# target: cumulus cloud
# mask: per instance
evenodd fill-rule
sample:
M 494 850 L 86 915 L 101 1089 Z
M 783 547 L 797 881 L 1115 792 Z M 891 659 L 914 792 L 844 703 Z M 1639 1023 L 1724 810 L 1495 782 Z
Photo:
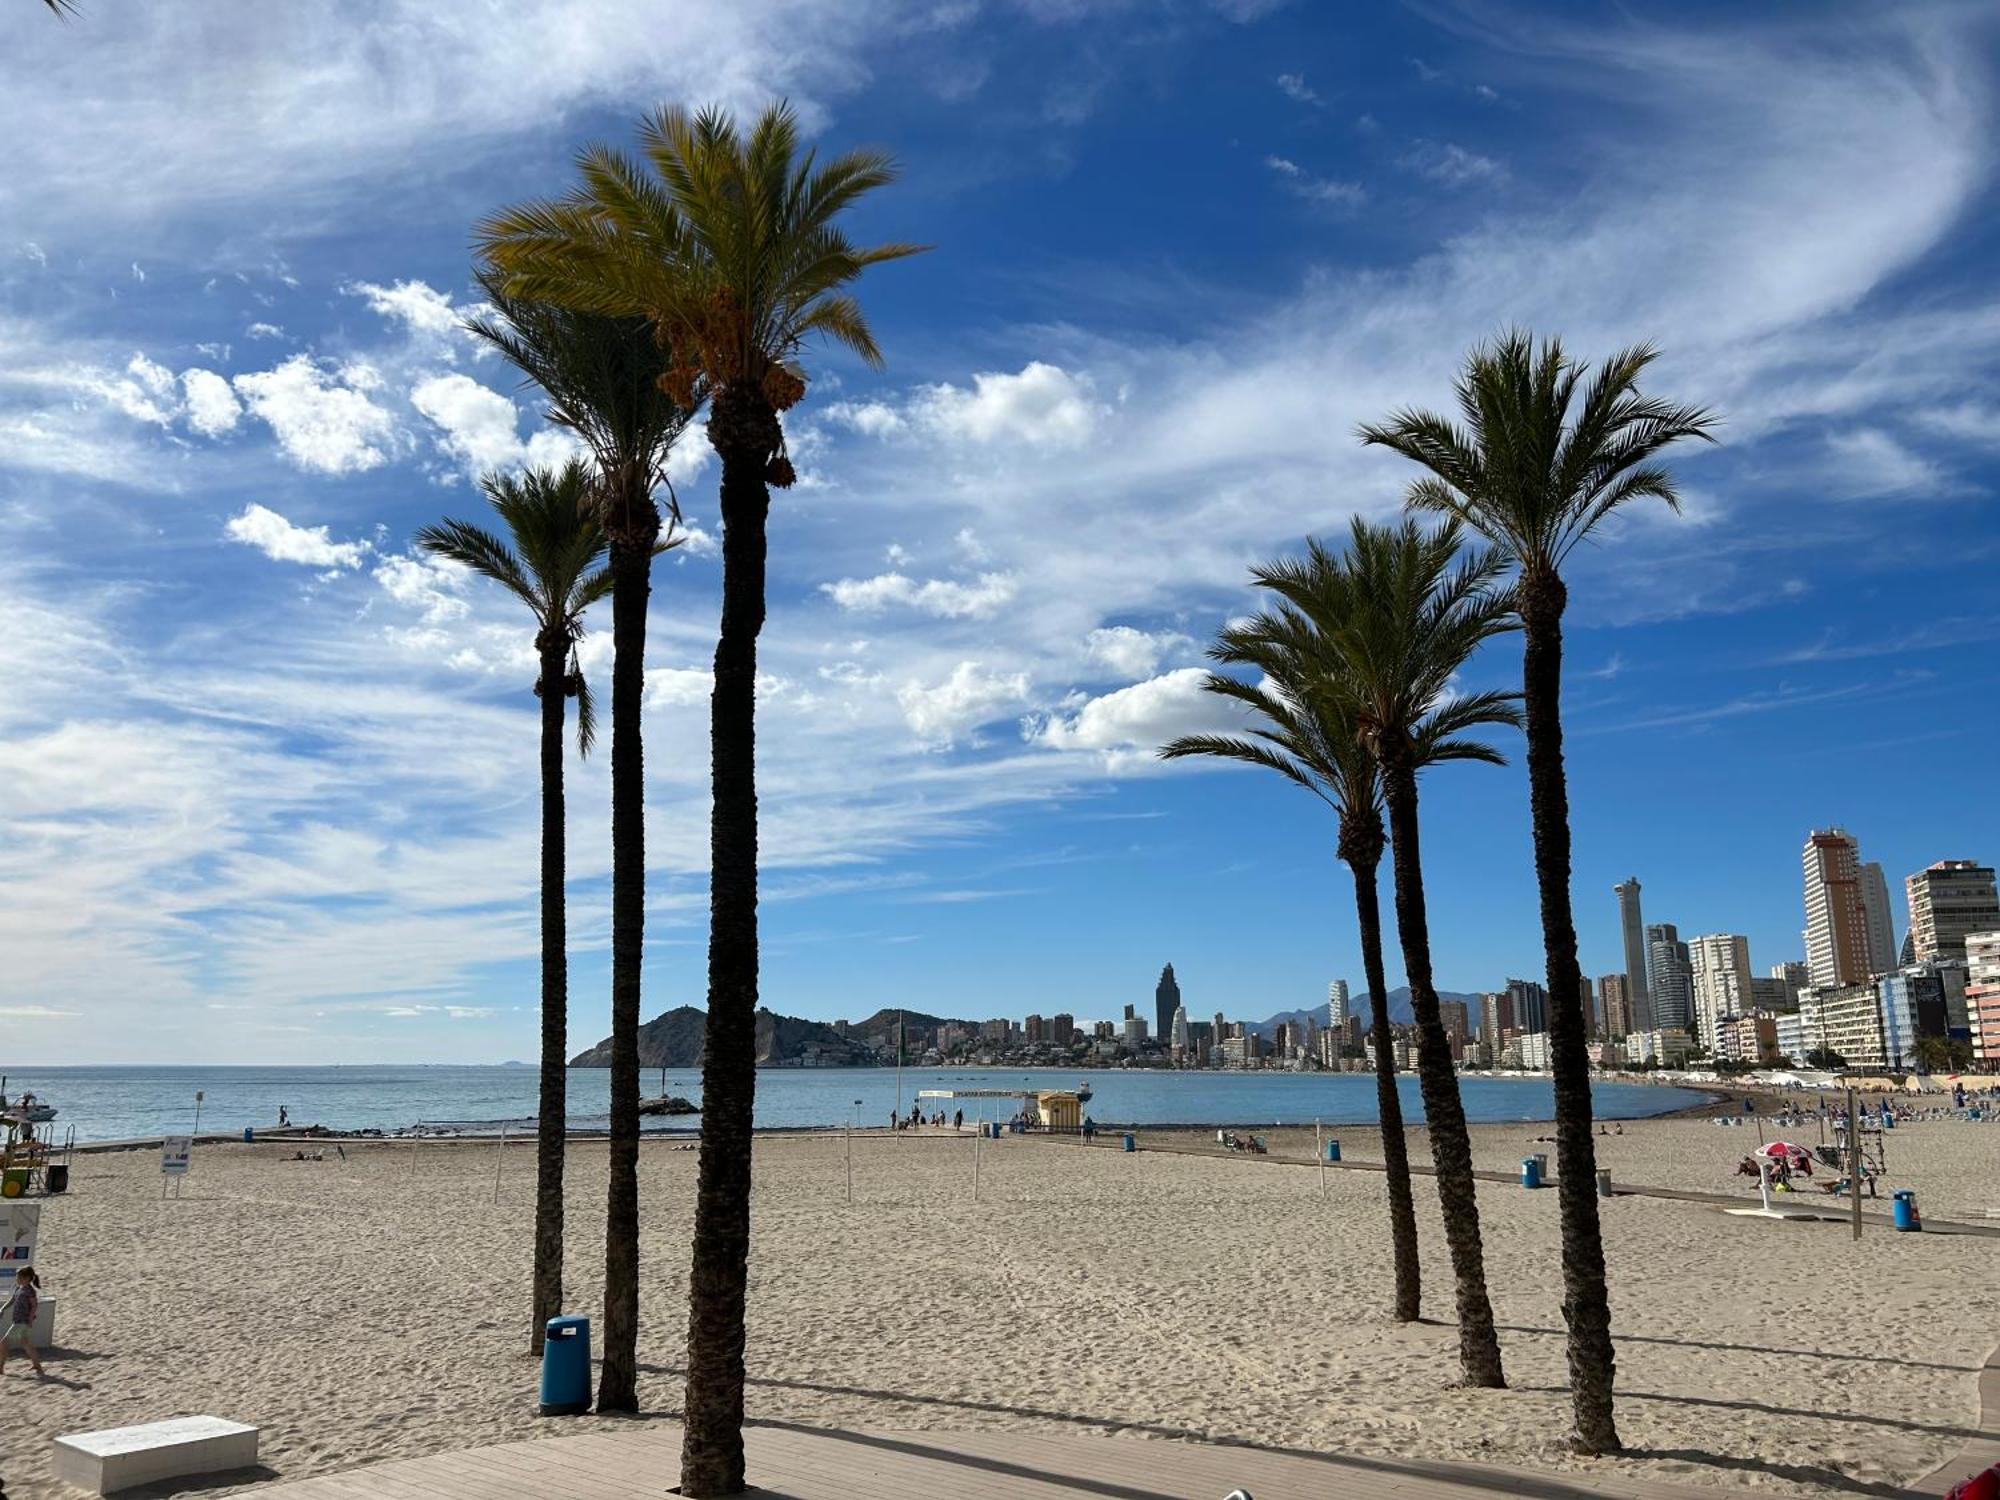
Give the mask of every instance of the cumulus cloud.
M 383 557 L 372 574 L 377 584 L 396 602 L 417 611 L 422 621 L 428 625 L 440 624 L 467 615 L 470 606 L 464 597 L 466 570 L 456 564 L 437 558 L 404 554 Z
M 200 368 L 190 368 L 182 372 L 180 380 L 185 402 L 186 418 L 190 428 L 205 436 L 216 437 L 235 429 L 243 410 L 227 379 L 212 371 Z
M 143 354 L 133 355 L 120 375 L 101 377 L 87 377 L 85 383 L 91 385 L 114 407 L 137 420 L 165 426 L 172 422 L 180 409 L 180 391 L 172 373 Z
M 1121 676 L 1137 680 L 1151 676 L 1166 653 L 1186 649 L 1191 643 L 1186 636 L 1176 632 L 1149 633 L 1129 626 L 1120 625 L 1094 629 L 1086 639 L 1086 650 L 1090 660 Z
M 335 372 L 301 353 L 268 371 L 238 375 L 233 386 L 250 412 L 269 425 L 288 458 L 301 468 L 333 475 L 369 470 L 386 462 L 394 445 L 395 429 L 391 414 L 372 400 L 369 392 L 379 386 L 379 377 L 366 365 L 349 365 Z
M 826 409 L 826 418 L 869 436 L 891 438 L 911 433 L 973 444 L 1013 443 L 1035 448 L 1070 449 L 1089 441 L 1107 409 L 1094 399 L 1091 378 L 1040 360 L 1030 362 L 1016 373 L 976 372 L 970 390 L 947 382 L 916 388 L 899 408 L 883 401 L 837 404 Z
M 1017 585 L 1011 574 L 985 572 L 969 583 L 946 579 L 915 580 L 897 571 L 865 579 L 842 579 L 820 587 L 842 609 L 872 614 L 894 607 L 908 608 L 942 618 L 980 617 L 989 615 L 1014 597 Z
M 518 409 L 511 399 L 462 374 L 449 373 L 421 381 L 411 389 L 410 400 L 417 411 L 439 428 L 441 445 L 475 471 L 563 461 L 578 447 L 564 431 L 540 426 L 524 444 L 518 434 Z
M 1170 740 L 1182 734 L 1224 731 L 1241 727 L 1241 712 L 1229 702 L 1203 690 L 1207 672 L 1190 666 L 1099 696 L 1071 702 L 1064 711 L 1029 719 L 1023 726 L 1024 738 L 1057 750 L 1102 752 L 1117 757 L 1149 756 Z
M 277 512 L 252 502 L 225 524 L 224 535 L 230 540 L 254 547 L 271 559 L 329 569 L 352 569 L 358 567 L 371 546 L 367 541 L 333 542 L 327 526 L 299 527 Z
M 707 670 L 688 668 L 651 668 L 645 673 L 645 694 L 647 707 L 671 707 L 707 703 L 713 693 L 713 673 Z
M 917 681 L 907 682 L 897 690 L 897 699 L 907 723 L 922 745 L 937 749 L 948 748 L 971 732 L 1027 699 L 1031 682 L 1025 672 L 1008 674 L 988 672 L 979 661 L 960 661 L 943 681 L 928 687 Z
M 436 337 L 458 333 L 467 310 L 454 307 L 450 295 L 433 288 L 422 280 L 398 280 L 389 286 L 363 281 L 342 286 L 343 293 L 364 298 L 371 309 L 385 318 L 403 325 L 412 333 Z

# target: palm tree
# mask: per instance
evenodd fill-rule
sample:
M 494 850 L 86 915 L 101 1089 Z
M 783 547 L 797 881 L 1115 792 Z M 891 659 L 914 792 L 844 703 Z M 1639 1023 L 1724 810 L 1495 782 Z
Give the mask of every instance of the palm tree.
M 468 321 L 468 328 L 502 352 L 546 396 L 548 420 L 575 436 L 589 454 L 593 473 L 587 501 L 606 538 L 613 610 L 612 727 L 612 1045 L 603 1358 L 598 1396 L 600 1410 L 631 1411 L 637 1408 L 639 1046 L 644 907 L 643 747 L 640 726 L 650 568 L 667 524 L 654 497 L 670 449 L 690 417 L 658 383 L 666 363 L 646 319 L 580 312 L 515 296 L 489 271 L 480 278 L 495 311 Z
M 1678 510 L 1676 482 L 1656 456 L 1685 437 L 1712 441 L 1716 419 L 1706 410 L 1641 395 L 1637 380 L 1657 355 L 1650 344 L 1620 350 L 1596 373 L 1572 422 L 1569 412 L 1586 372 L 1553 338 L 1538 344 L 1527 332 L 1511 331 L 1468 357 L 1455 389 L 1464 426 L 1429 412 L 1408 409 L 1360 432 L 1364 442 L 1391 447 L 1430 471 L 1408 490 L 1411 506 L 1445 513 L 1485 536 L 1520 573 L 1515 587 L 1524 635 L 1523 677 L 1532 826 L 1547 972 L 1568 1355 L 1573 1403 L 1572 1447 L 1587 1454 L 1613 1453 L 1621 1447 L 1613 1415 L 1614 1354 L 1597 1202 L 1587 1039 L 1571 894 L 1571 841 L 1560 715 L 1562 622 L 1568 592 L 1559 572 L 1567 557 L 1605 518 L 1631 501 L 1654 496 Z
M 528 607 L 536 622 L 535 643 L 539 667 L 535 691 L 541 702 L 542 863 L 541 880 L 541 1052 L 539 1086 L 532 1351 L 540 1354 L 547 1322 L 561 1310 L 563 1261 L 563 1171 L 566 1113 L 565 793 L 562 743 L 567 697 L 578 699 L 578 750 L 587 756 L 595 737 L 594 702 L 576 656 L 586 610 L 610 591 L 610 573 L 600 565 L 607 542 L 588 504 L 590 474 L 582 463 L 574 461 L 559 470 L 538 469 L 519 475 L 487 475 L 480 485 L 505 527 L 506 538 L 455 518 L 421 529 L 416 540 L 425 551 L 461 564 L 500 584 Z
M 859 304 L 846 289 L 871 265 L 914 253 L 912 244 L 855 247 L 838 225 L 845 210 L 896 176 L 890 157 L 873 150 L 850 151 L 823 163 L 801 151 L 796 115 L 782 103 L 767 108 L 745 135 L 726 111 L 662 108 L 641 126 L 644 164 L 600 145 L 582 153 L 582 184 L 567 197 L 502 213 L 480 226 L 478 243 L 510 293 L 610 315 L 644 315 L 675 360 L 662 383 L 684 407 L 709 398 L 708 436 L 721 461 L 723 600 L 712 697 L 712 876 L 704 1108 L 692 1258 L 681 1492 L 702 1498 L 744 1489 L 742 1434 L 751 1139 L 758 988 L 757 813 L 754 775 L 756 643 L 765 615 L 766 526 L 771 488 L 794 483 L 779 415 L 803 398 L 807 382 L 796 358 L 808 338 L 825 336 L 877 366 L 882 357 Z
M 1378 770 L 1337 700 L 1319 689 L 1319 680 L 1331 666 L 1297 611 L 1285 608 L 1224 629 L 1209 654 L 1216 662 L 1259 669 L 1263 681 L 1255 684 L 1212 672 L 1205 688 L 1242 706 L 1258 724 L 1244 735 L 1188 734 L 1163 747 L 1161 757 L 1211 756 L 1269 768 L 1327 804 L 1338 817 L 1337 856 L 1350 867 L 1365 977 L 1371 992 L 1378 1114 L 1383 1136 L 1393 1250 L 1395 1320 L 1411 1323 L 1421 1316 L 1421 1273 L 1406 1140 L 1396 1079 L 1382 950 L 1378 871 L 1385 844 Z
M 1482 725 L 1519 723 L 1514 695 L 1490 692 L 1456 696 L 1451 684 L 1481 643 L 1513 627 L 1512 600 L 1493 585 L 1502 565 L 1491 553 L 1477 552 L 1456 562 L 1462 529 L 1454 522 L 1426 535 L 1411 522 L 1379 527 L 1355 518 L 1345 558 L 1336 558 L 1314 541 L 1306 557 L 1255 569 L 1252 576 L 1284 598 L 1335 670 L 1321 675 L 1320 688 L 1353 725 L 1379 768 L 1390 829 L 1395 912 L 1418 1037 L 1418 1069 L 1455 1280 L 1462 1372 L 1467 1385 L 1497 1387 L 1506 1383 L 1485 1278 L 1469 1136 L 1432 973 L 1419 837 L 1417 774 L 1422 767 L 1455 760 L 1505 763 L 1489 745 L 1463 736 Z

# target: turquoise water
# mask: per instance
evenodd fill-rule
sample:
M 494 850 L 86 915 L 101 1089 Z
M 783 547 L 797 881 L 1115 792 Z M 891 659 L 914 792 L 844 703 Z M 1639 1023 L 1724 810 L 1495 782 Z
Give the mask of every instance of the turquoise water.
M 281 1104 L 297 1125 L 396 1130 L 423 1124 L 493 1130 L 503 1121 L 526 1122 L 537 1112 L 537 1071 L 534 1067 L 381 1065 L 302 1068 L 170 1067 L 1 1068 L 10 1100 L 28 1089 L 59 1108 L 55 1135 L 74 1125 L 79 1141 L 157 1136 L 194 1128 L 196 1091 L 202 1091 L 200 1129 L 230 1131 L 274 1125 Z M 1372 1123 L 1377 1119 L 1372 1075 L 1248 1072 L 937 1070 L 904 1069 L 899 1083 L 905 1112 L 919 1089 L 1072 1088 L 1086 1078 L 1094 1092 L 1088 1111 L 1101 1124 L 1267 1125 L 1305 1123 Z M 854 1117 L 863 1125 L 885 1125 L 900 1096 L 896 1069 L 772 1070 L 758 1074 L 756 1123 L 769 1129 L 836 1125 Z M 1554 1114 L 1548 1081 L 1467 1076 L 1460 1083 L 1468 1117 L 1473 1121 L 1546 1120 Z M 1595 1109 L 1604 1117 L 1636 1118 L 1673 1111 L 1704 1096 L 1686 1089 L 1602 1082 L 1594 1086 Z M 575 1129 L 603 1128 L 608 1107 L 608 1072 L 574 1068 L 568 1074 L 568 1113 Z M 666 1072 L 666 1091 L 700 1101 L 699 1072 L 687 1069 Z M 1408 1074 L 1399 1080 L 1406 1119 L 1424 1117 L 1416 1080 Z M 1004 1100 L 966 1102 L 967 1117 L 1011 1115 Z M 647 1120 L 648 1129 L 691 1129 L 696 1120 Z M 649 1069 L 641 1086 L 647 1095 L 661 1090 L 661 1073 Z

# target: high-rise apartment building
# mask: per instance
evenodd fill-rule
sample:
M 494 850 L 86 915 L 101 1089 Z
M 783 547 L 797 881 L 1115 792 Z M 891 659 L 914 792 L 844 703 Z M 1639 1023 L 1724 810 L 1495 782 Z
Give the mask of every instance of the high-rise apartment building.
M 1177 1005 L 1170 1022 L 1169 1037 L 1170 1044 L 1175 1053 L 1185 1055 L 1189 1046 L 1188 1021 L 1185 1005 Z
M 1501 992 L 1485 992 L 1480 996 L 1480 1038 L 1497 1055 L 1507 1035 L 1515 1029 L 1512 1004 L 1509 996 Z
M 1073 1041 L 1076 1029 L 1073 1015 L 1068 1013 L 1058 1013 L 1050 1019 L 1050 1039 L 1059 1046 L 1068 1047 Z
M 1343 1028 L 1350 1013 L 1349 992 L 1348 982 L 1343 979 L 1337 979 L 1330 982 L 1328 997 L 1328 1028 L 1336 1030 Z
M 1654 1030 L 1677 1029 L 1691 1033 L 1692 985 L 1688 945 L 1679 939 L 1676 925 L 1671 923 L 1648 924 L 1645 930 L 1648 971 L 1648 991 Z
M 1995 930 L 1968 935 L 1966 940 L 1967 980 L 1965 991 L 1966 1017 L 1975 1059 L 1989 1068 L 2000 1061 L 2000 925 Z
M 1894 939 L 1893 922 L 1885 876 L 1879 862 L 1869 861 L 1858 866 L 1859 885 L 1868 943 L 1870 975 L 1890 972 L 1898 966 L 1898 950 Z
M 1918 963 L 1966 959 L 1966 938 L 1972 933 L 2000 930 L 2000 894 L 1996 894 L 1996 870 L 1969 860 L 1941 860 L 1906 878 L 1906 893 L 1910 918 L 1910 961 Z
M 1630 1006 L 1628 978 L 1624 973 L 1614 973 L 1600 976 L 1597 982 L 1603 1017 L 1604 1038 L 1613 1041 L 1620 1040 L 1633 1029 Z
M 1635 875 L 1613 887 L 1618 898 L 1625 965 L 1627 1001 L 1630 1025 L 1627 1029 L 1650 1030 L 1653 1025 L 1648 984 L 1647 953 L 1641 907 L 1639 882 Z
M 1803 848 L 1804 896 L 1807 923 L 1805 933 L 1810 984 L 1818 990 L 1863 983 L 1874 972 L 1866 912 L 1863 904 L 1857 841 L 1844 828 L 1813 830 Z
M 1156 1002 L 1154 1035 L 1164 1042 L 1170 1035 L 1174 1012 L 1182 1003 L 1181 993 L 1175 977 L 1172 963 L 1164 965 L 1156 990 Z
M 1454 1055 L 1461 1051 L 1468 1038 L 1469 1009 L 1464 1001 L 1441 999 L 1439 1005 L 1441 1023 L 1448 1039 L 1452 1043 Z
M 1023 1040 L 1028 1043 L 1039 1043 L 1045 1039 L 1044 1018 L 1038 1014 L 1030 1014 L 1025 1017 L 1023 1024 Z
M 1508 978 L 1505 992 L 1511 1012 L 1511 1026 L 1523 1033 L 1538 1033 L 1547 1031 L 1547 992 L 1542 984 L 1532 981 Z
M 1694 1029 L 1701 1043 L 1719 1056 L 1720 1023 L 1727 1018 L 1749 1014 L 1755 1007 L 1747 937 L 1738 934 L 1716 933 L 1696 936 L 1687 943 Z
M 1771 978 L 1781 981 L 1796 1005 L 1797 991 L 1809 987 L 1812 982 L 1808 965 L 1802 961 L 1787 961 L 1773 966 L 1769 972 Z

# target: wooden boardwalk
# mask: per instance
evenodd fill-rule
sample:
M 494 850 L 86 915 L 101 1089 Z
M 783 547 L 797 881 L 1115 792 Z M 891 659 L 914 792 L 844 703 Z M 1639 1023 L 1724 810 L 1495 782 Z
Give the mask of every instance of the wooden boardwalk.
M 1496 1495 L 1535 1500 L 1688 1500 L 1713 1491 L 1633 1477 L 1544 1474 L 1464 1464 L 1135 1439 L 997 1431 L 947 1433 L 838 1430 L 765 1421 L 745 1431 L 751 1494 L 764 1500 L 882 1500 L 886 1497 L 945 1497 L 949 1500 L 1056 1500 L 1060 1497 L 1096 1497 L 1100 1500 L 1219 1500 L 1240 1487 L 1261 1500 L 1492 1500 Z M 677 1486 L 680 1429 L 668 1421 L 635 1421 L 631 1430 L 508 1444 L 383 1464 L 254 1490 L 264 1500 L 658 1500 Z

